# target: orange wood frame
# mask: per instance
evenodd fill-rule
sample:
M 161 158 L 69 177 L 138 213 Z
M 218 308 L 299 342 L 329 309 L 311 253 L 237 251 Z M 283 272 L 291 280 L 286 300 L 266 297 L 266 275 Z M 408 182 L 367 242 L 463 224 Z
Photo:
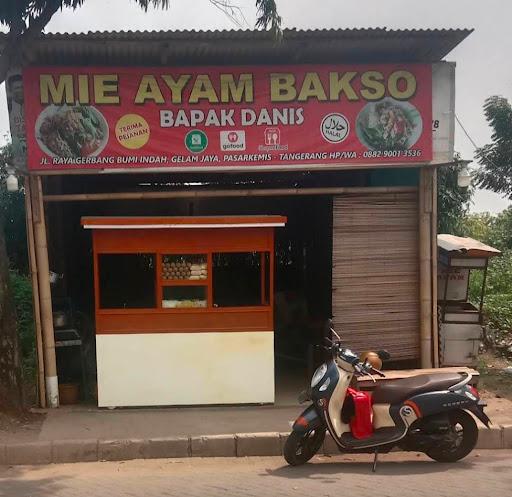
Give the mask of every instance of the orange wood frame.
M 267 331 L 273 331 L 274 270 L 274 227 L 259 227 L 268 223 L 270 216 L 236 216 L 236 224 L 255 224 L 261 226 L 248 228 L 229 227 L 226 221 L 234 218 L 208 218 L 208 224 L 226 224 L 225 228 L 183 228 L 160 229 L 156 228 L 140 229 L 93 229 L 94 278 L 96 334 L 203 332 Z M 156 256 L 156 269 L 155 288 L 158 307 L 145 309 L 100 309 L 99 269 L 99 254 L 109 254 L 150 253 Z M 261 252 L 261 264 L 262 306 L 213 308 L 212 254 L 218 252 Z M 175 254 L 207 254 L 208 275 L 206 280 L 163 280 L 162 275 L 162 256 Z M 168 286 L 207 286 L 207 308 L 162 308 L 163 287 Z M 127 220 L 136 225 L 155 225 L 155 218 L 82 218 L 82 225 L 113 225 L 113 219 L 123 219 L 122 226 L 128 225 Z M 269 296 L 265 287 L 266 253 L 269 253 Z M 175 224 L 175 218 L 158 218 L 161 224 Z M 180 224 L 205 224 L 194 222 L 199 218 L 180 218 L 188 221 Z M 286 218 L 272 215 L 272 222 L 285 222 Z

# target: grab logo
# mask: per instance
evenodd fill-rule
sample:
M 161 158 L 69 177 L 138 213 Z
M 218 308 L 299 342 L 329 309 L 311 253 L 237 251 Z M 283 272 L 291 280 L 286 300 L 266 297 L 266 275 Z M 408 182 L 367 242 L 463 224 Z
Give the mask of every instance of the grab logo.
M 220 147 L 222 151 L 242 151 L 246 149 L 246 140 L 245 131 L 220 131 Z

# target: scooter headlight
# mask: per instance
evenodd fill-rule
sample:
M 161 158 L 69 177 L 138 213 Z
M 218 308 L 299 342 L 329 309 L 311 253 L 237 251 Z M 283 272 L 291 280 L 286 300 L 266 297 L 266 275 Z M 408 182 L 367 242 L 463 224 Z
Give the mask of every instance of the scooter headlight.
M 311 382 L 311 387 L 313 388 L 318 385 L 318 384 L 322 379 L 325 375 L 327 371 L 327 365 L 324 363 L 317 369 L 313 375 Z

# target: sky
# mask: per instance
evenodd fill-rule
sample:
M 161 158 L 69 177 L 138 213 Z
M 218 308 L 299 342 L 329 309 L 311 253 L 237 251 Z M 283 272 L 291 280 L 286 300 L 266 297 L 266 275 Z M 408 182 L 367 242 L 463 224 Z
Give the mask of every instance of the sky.
M 482 106 L 488 96 L 497 94 L 512 99 L 512 65 L 509 60 L 512 49 L 512 38 L 508 34 L 512 10 L 512 2 L 505 0 L 432 0 L 420 2 L 415 0 L 276 0 L 285 27 L 302 29 L 384 27 L 393 29 L 430 28 L 474 28 L 475 32 L 445 58 L 457 62 L 456 87 L 456 113 L 473 141 L 479 146 L 489 143 L 491 132 L 483 115 Z M 231 29 L 253 27 L 256 16 L 255 0 L 232 0 L 240 7 L 239 26 L 207 0 L 172 0 L 169 11 L 151 10 L 145 14 L 130 0 L 87 0 L 82 8 L 76 12 L 65 10 L 56 14 L 48 26 L 46 32 L 83 32 L 99 30 L 124 30 Z M 473 199 L 472 212 L 487 211 L 497 213 L 511 203 L 491 191 L 477 191 Z M 466 159 L 473 160 L 474 147 L 457 124 L 455 148 Z M 8 132 L 8 119 L 3 85 L 0 89 L 0 138 Z

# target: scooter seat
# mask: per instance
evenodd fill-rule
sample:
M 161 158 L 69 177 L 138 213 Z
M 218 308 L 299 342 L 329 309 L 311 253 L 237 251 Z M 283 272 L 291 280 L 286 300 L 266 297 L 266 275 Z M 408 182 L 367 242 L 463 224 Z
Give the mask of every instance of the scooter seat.
M 460 382 L 463 378 L 460 374 L 454 373 L 435 373 L 433 374 L 424 374 L 402 379 L 394 380 L 384 383 L 379 383 L 373 391 L 372 400 L 374 404 L 395 404 L 415 395 L 431 391 L 442 391 Z

